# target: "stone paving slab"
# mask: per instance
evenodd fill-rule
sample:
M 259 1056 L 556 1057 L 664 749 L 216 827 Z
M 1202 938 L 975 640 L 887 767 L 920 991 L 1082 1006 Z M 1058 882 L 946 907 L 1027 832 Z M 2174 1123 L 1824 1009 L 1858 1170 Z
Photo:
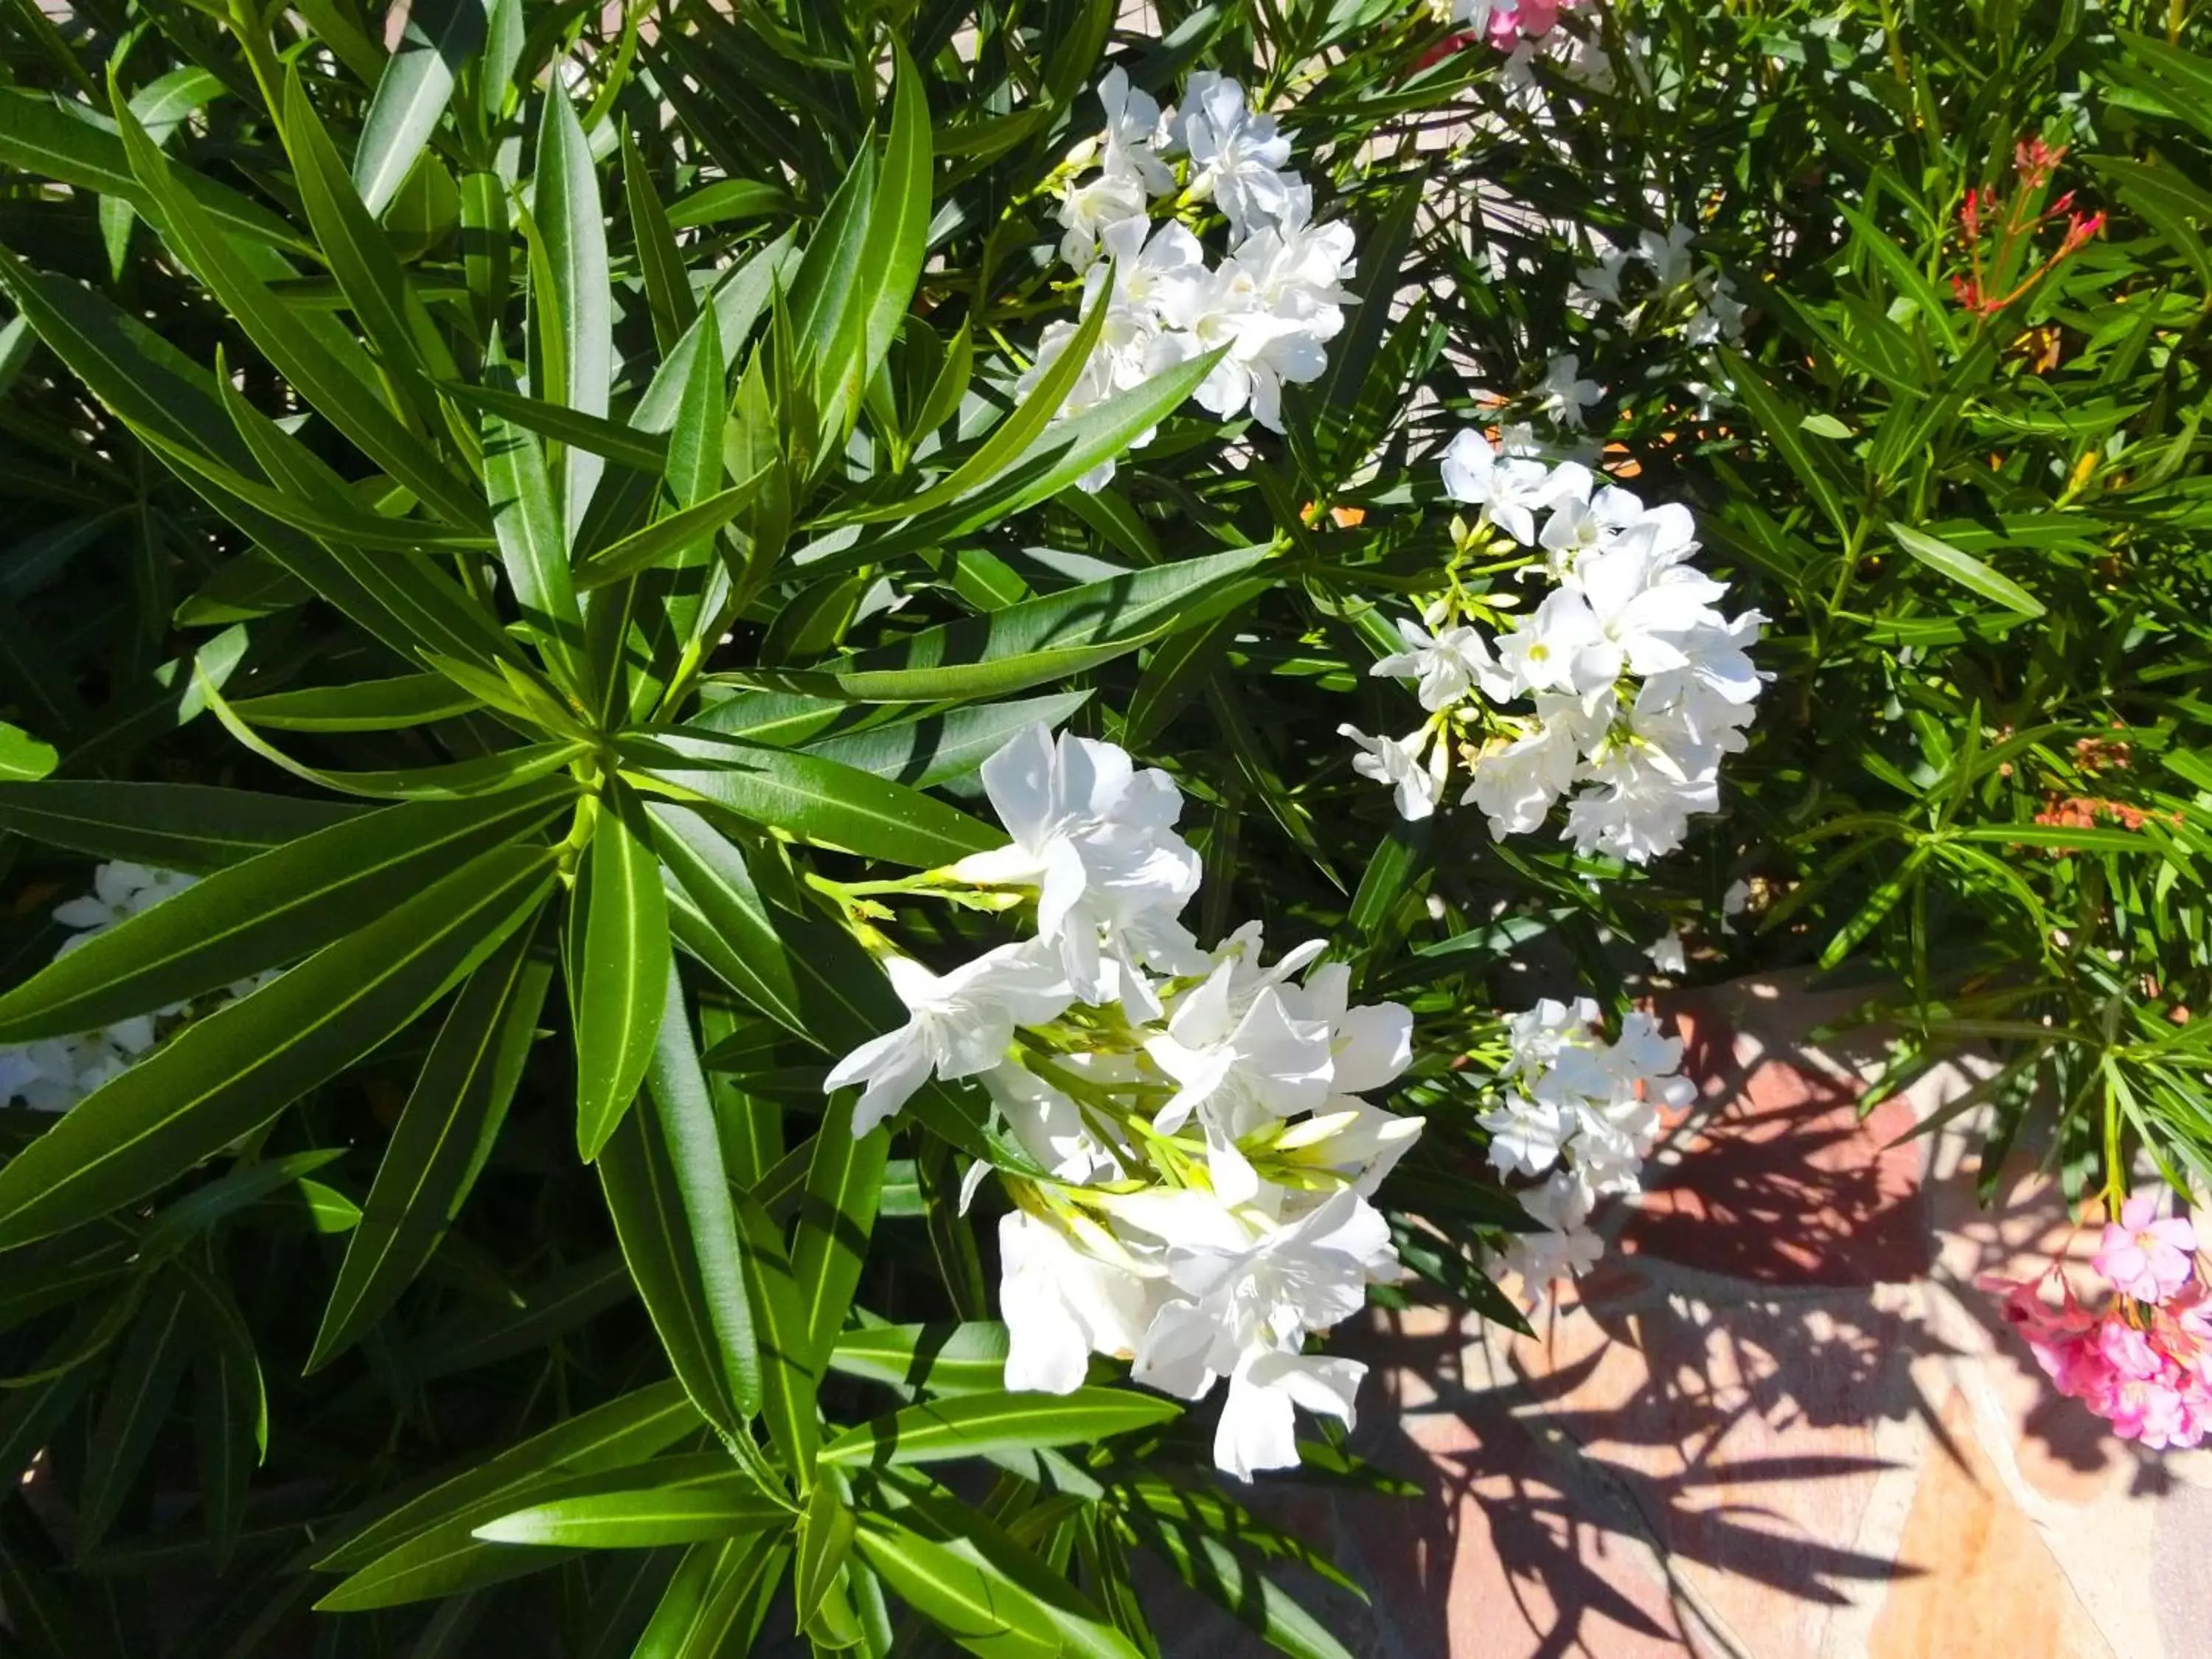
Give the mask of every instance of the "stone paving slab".
M 1979 1273 L 2036 1272 L 2056 1254 L 2086 1261 L 2095 1240 L 2047 1186 L 2023 1181 L 1988 1212 L 1975 1206 L 1972 1138 L 1958 1127 L 1907 1139 L 1914 1127 L 1972 1085 L 1976 1067 L 1949 1068 L 1863 1112 L 1865 1083 L 1880 1071 L 1879 1042 L 1810 1044 L 1809 1033 L 1850 1006 L 1782 981 L 1673 999 L 1705 1097 L 1671 1133 L 1639 1200 L 1607 1218 L 1618 1249 L 1527 1339 L 1438 1305 L 1378 1315 L 1340 1345 L 1373 1364 L 1358 1444 L 1381 1464 L 1421 1483 L 1419 1498 L 1302 1498 L 1283 1518 L 1329 1546 L 1372 1599 L 1298 1589 L 1365 1659 L 1639 1659 L 1659 1655 L 1741 1659 L 2209 1659 L 2212 1650 L 2212 1454 L 2142 1454 L 2051 1389 L 1973 1280 Z M 1238 1627 L 1194 1609 L 1178 1653 L 1257 1651 Z

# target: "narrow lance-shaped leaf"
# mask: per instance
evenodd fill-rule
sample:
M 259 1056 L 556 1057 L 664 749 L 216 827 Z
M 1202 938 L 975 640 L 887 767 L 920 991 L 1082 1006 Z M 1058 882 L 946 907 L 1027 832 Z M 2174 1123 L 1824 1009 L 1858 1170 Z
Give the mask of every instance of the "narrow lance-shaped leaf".
M 861 1134 L 854 1134 L 854 1091 L 842 1091 L 825 1109 L 801 1206 L 792 1258 L 800 1307 L 807 1322 L 807 1360 L 818 1376 L 849 1310 L 878 1206 L 890 1131 L 881 1124 Z
M 342 365 L 330 355 L 327 335 L 318 335 L 270 293 L 192 197 L 176 184 L 174 169 L 123 107 L 118 116 L 132 167 L 148 190 L 150 214 L 162 234 L 259 348 L 313 406 L 375 463 L 449 522 L 466 527 L 483 526 L 488 516 L 480 498 L 367 391 L 374 370 L 364 362 L 362 372 Z
M 246 997 L 221 1007 L 94 1091 L 0 1170 L 0 1249 L 21 1245 L 93 1219 L 147 1194 L 279 1115 L 290 1102 L 389 1038 L 477 963 L 538 906 L 552 881 L 552 848 L 543 844 L 501 849 L 483 856 Z
M 536 929 L 519 928 L 471 977 L 458 995 L 396 1127 L 337 1277 L 306 1368 L 310 1373 L 328 1362 L 383 1315 L 429 1258 L 458 1212 L 500 1131 L 532 1042 L 551 975 L 550 962 L 536 952 Z
M 95 1547 L 115 1520 L 167 1415 L 172 1398 L 191 1357 L 192 1331 L 187 1302 L 175 1285 L 158 1286 L 146 1298 L 114 1369 L 94 1429 L 79 1500 L 77 1547 L 81 1553 Z
M 416 802 L 339 823 L 215 874 L 91 939 L 0 1000 L 0 1042 L 68 1035 L 179 1002 L 310 953 L 350 933 L 477 857 L 542 825 L 575 796 L 574 786 L 560 779 L 509 793 L 464 802 Z
M 580 698 L 587 685 L 582 613 L 569 572 L 569 544 L 560 506 L 537 436 L 495 411 L 483 416 L 485 482 L 503 565 L 523 621 L 538 641 L 548 670 L 563 690 Z
M 30 785 L 0 783 L 0 828 L 97 858 L 123 860 L 198 874 L 240 864 L 270 849 L 359 816 L 365 809 L 356 805 L 196 785 L 64 779 Z
M 657 1113 L 643 1109 L 629 1113 L 616 1127 L 598 1156 L 599 1182 L 626 1267 L 672 1365 L 701 1415 L 728 1442 L 745 1435 L 744 1414 L 738 1410 L 708 1306 L 708 1294 L 690 1234 L 673 1158 Z
M 1028 1393 L 977 1394 L 915 1405 L 849 1430 L 822 1449 L 819 1460 L 825 1465 L 878 1467 L 1058 1446 L 1091 1443 L 1118 1433 L 1164 1423 L 1182 1413 L 1177 1401 L 1128 1389 L 1083 1387 L 1065 1396 Z
M 604 793 L 568 922 L 568 977 L 578 1062 L 577 1129 L 580 1154 L 593 1160 L 630 1107 L 652 1059 L 659 1029 L 671 952 L 665 897 L 641 807 L 632 792 L 617 779 Z
M 679 975 L 670 959 L 659 1030 L 646 1079 L 673 1167 L 693 1256 L 730 1391 L 740 1414 L 749 1418 L 758 1412 L 762 1396 L 759 1354 L 743 1271 L 738 1226 L 723 1159 L 714 1103 L 699 1061 Z
M 550 78 L 539 135 L 532 213 L 544 240 L 553 291 L 539 299 L 554 306 L 559 318 L 564 376 L 557 388 L 558 400 L 587 415 L 605 416 L 612 371 L 610 271 L 597 170 L 584 132 L 557 71 Z M 564 462 L 564 523 L 572 545 L 604 466 L 599 457 L 571 450 Z
M 415 165 L 450 100 L 457 75 L 484 41 L 485 9 L 479 0 L 424 0 L 410 8 L 400 47 L 380 75 L 356 155 L 353 176 L 369 212 L 381 214 Z

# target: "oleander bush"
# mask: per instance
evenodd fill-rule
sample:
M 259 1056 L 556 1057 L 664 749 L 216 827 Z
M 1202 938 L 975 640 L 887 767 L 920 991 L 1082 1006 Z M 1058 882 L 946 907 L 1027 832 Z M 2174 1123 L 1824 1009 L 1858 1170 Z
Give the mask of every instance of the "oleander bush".
M 1402 1491 L 1354 1434 L 1363 1365 L 1324 1339 L 1369 1305 L 1439 1295 L 1516 1327 L 1601 1248 L 1590 1222 L 1693 1097 L 1654 988 L 1796 967 L 1862 986 L 1906 1077 L 1968 1046 L 1990 1052 L 1984 1183 L 2039 1168 L 2110 1212 L 2103 1322 L 2005 1290 L 2060 1387 L 2147 1441 L 2192 1444 L 2212 1423 L 2190 1225 L 2154 1198 L 2206 1174 L 2212 769 L 2204 329 L 2212 308 L 2212 55 L 2181 9 L 2057 3 L 1245 3 L 415 5 L 99 0 L 0 13 L 0 821 L 7 878 L 0 1046 L 0 1620 L 26 1651 L 58 1654 L 973 1652 L 1156 1655 L 1177 1579 L 1293 1655 L 1345 1651 L 1301 1599 L 1338 1571 L 1270 1519 L 1269 1486 Z

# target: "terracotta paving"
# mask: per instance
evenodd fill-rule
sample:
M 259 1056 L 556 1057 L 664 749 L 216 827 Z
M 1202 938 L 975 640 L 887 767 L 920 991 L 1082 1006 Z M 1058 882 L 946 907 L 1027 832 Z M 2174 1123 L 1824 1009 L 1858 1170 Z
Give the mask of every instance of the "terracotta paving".
M 1849 1006 L 1786 987 L 1736 986 L 1674 1001 L 1705 1095 L 1647 1172 L 1650 1192 L 1607 1218 L 1619 1249 L 1528 1340 L 1441 1306 L 1382 1316 L 1347 1346 L 1373 1363 L 1358 1439 L 1367 1454 L 1423 1486 L 1416 1500 L 1346 1496 L 1304 1501 L 1282 1518 L 1333 1548 L 1370 1599 L 1298 1587 L 1364 1659 L 1627 1659 L 1685 1655 L 1758 1659 L 2197 1659 L 2212 1650 L 2212 1453 L 2142 1454 L 2050 1389 L 1972 1280 L 2094 1248 L 2054 1192 L 2030 1180 L 1980 1211 L 1967 1138 L 1952 1129 L 1899 1139 L 1973 1081 L 1949 1070 L 1860 1114 L 1879 1048 L 1811 1049 L 1803 1036 Z M 1259 1651 L 1239 1627 L 1194 1611 L 1178 1654 Z

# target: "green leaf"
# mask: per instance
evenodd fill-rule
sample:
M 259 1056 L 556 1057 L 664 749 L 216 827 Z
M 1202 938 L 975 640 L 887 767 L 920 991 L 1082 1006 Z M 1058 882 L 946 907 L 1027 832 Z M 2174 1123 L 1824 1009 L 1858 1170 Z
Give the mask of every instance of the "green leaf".
M 13 726 L 0 721 L 0 783 L 32 781 L 46 777 L 58 763 L 58 752 L 50 745 L 35 738 Z
M 596 163 L 556 66 L 548 88 L 538 140 L 532 214 L 543 234 L 551 270 L 552 293 L 541 298 L 552 302 L 559 319 L 563 373 L 544 388 L 556 400 L 586 415 L 606 416 L 612 375 L 611 285 Z M 566 457 L 564 525 L 573 546 L 603 466 L 597 457 L 573 451 Z
M 270 293 L 196 200 L 176 183 L 176 171 L 124 108 L 118 116 L 133 170 L 147 188 L 149 216 L 200 280 L 301 395 L 375 463 L 449 523 L 468 529 L 485 528 L 488 514 L 474 490 L 434 458 L 435 453 L 368 393 L 375 372 L 363 351 L 359 363 L 344 366 L 330 355 L 330 341 L 348 337 L 317 332 Z
M 830 759 L 738 743 L 712 733 L 665 732 L 653 734 L 653 745 L 674 750 L 676 757 L 711 762 L 711 769 L 652 763 L 644 775 L 801 842 L 918 868 L 932 868 L 1006 843 L 1003 833 L 931 797 Z
M 85 1031 L 191 998 L 309 954 L 345 937 L 494 848 L 532 834 L 575 797 L 574 786 L 564 780 L 473 801 L 412 803 L 343 822 L 217 872 L 99 934 L 0 999 L 0 1042 L 22 1042 Z
M 1122 1389 L 1085 1387 L 1063 1396 L 1021 1393 L 979 1394 L 913 1405 L 848 1431 L 821 1449 L 820 1462 L 842 1467 L 891 1466 L 1009 1451 L 1094 1443 L 1115 1434 L 1164 1423 L 1181 1414 L 1182 1405 L 1169 1398 Z
M 931 208 L 931 131 L 921 76 L 895 33 L 893 37 L 892 114 L 887 145 L 875 185 L 861 255 L 860 281 L 848 315 L 857 327 L 858 374 L 851 386 L 847 416 L 857 413 L 859 389 L 866 386 L 883 363 L 901 323 L 908 313 L 927 253 Z
M 1042 371 L 1027 395 L 952 471 L 921 494 L 878 506 L 833 515 L 818 521 L 817 529 L 919 517 L 975 494 L 996 481 L 1041 439 L 1080 378 L 1103 329 L 1112 298 L 1110 278 L 1106 291 L 1100 295 L 1070 338 Z
M 199 1350 L 196 1360 L 196 1433 L 202 1500 L 206 1514 L 210 1550 L 219 1572 L 225 1570 L 242 1530 L 251 1473 L 265 1457 L 268 1425 L 265 1392 L 258 1361 L 245 1325 L 228 1290 L 201 1274 L 187 1279 L 195 1287 L 199 1310 L 213 1316 L 194 1320 Z
M 792 203 L 788 192 L 776 185 L 742 178 L 714 180 L 680 198 L 665 210 L 666 223 L 674 229 L 690 228 L 787 211 Z
M 291 155 L 301 198 L 320 250 L 359 324 L 417 423 L 430 428 L 440 418 L 432 376 L 451 377 L 455 368 L 443 338 L 408 282 L 389 239 L 373 216 L 376 209 L 365 205 L 307 94 L 295 66 L 286 76 L 283 140 Z M 454 10 L 477 10 L 475 0 L 455 0 Z
M 176 1284 L 159 1284 L 147 1297 L 109 1379 L 106 1396 L 94 1426 L 78 1498 L 79 1510 L 76 1547 L 80 1557 L 97 1544 L 114 1522 L 153 1445 L 191 1355 L 193 1332 L 187 1301 Z
M 1849 537 L 1852 528 L 1841 493 L 1831 475 L 1805 443 L 1799 431 L 1801 415 L 1769 386 L 1746 359 L 1723 348 L 1717 353 L 1730 382 L 1767 436 L 1842 536 Z
M 750 1418 L 759 1411 L 762 1395 L 760 1359 L 744 1280 L 737 1216 L 723 1160 L 715 1104 L 700 1064 L 679 977 L 671 960 L 659 1030 L 646 1080 L 681 1199 L 684 1228 L 675 1242 L 688 1242 L 722 1368 L 739 1418 Z
M 1903 524 L 1893 523 L 1888 527 L 1895 541 L 1911 556 L 1976 593 L 2021 615 L 2033 618 L 2045 614 L 2046 607 L 2026 590 L 1980 560 L 1928 533 Z
M 630 1659 L 720 1659 L 720 1656 L 751 1651 L 766 1605 L 766 1594 L 781 1577 L 784 1546 L 777 1534 L 765 1533 L 748 1538 L 694 1547 L 685 1557 L 634 1650 Z
M 822 1372 L 808 1351 L 810 1325 L 782 1234 L 760 1203 L 747 1195 L 738 1202 L 749 1303 L 754 1316 L 763 1369 L 763 1418 L 787 1473 L 803 1492 L 811 1481 L 821 1431 L 817 1395 Z
M 911 1392 L 945 1395 L 1002 1392 L 1009 1338 L 1004 1325 L 993 1322 L 972 1322 L 958 1324 L 878 1325 L 840 1334 L 828 1359 L 830 1369 Z
M 544 459 L 535 435 L 494 411 L 483 417 L 484 477 L 501 559 L 523 622 L 539 641 L 546 665 L 556 683 L 573 696 L 580 696 L 588 684 L 583 615 L 570 574 L 569 544 Z
M 890 1589 L 968 1650 L 990 1659 L 1051 1659 L 1065 1650 L 1052 1618 L 1031 1595 L 994 1568 L 965 1559 L 885 1517 L 863 1516 L 854 1540 L 859 1550 Z
M 1049 696 L 984 705 L 830 738 L 805 745 L 805 751 L 917 789 L 969 775 L 1014 736 L 1035 724 L 1055 730 L 1087 702 L 1091 693 L 1080 690 Z
M 489 852 L 245 998 L 216 1009 L 88 1097 L 0 1170 L 0 1249 L 15 1247 L 98 1218 L 147 1194 L 278 1115 L 291 1101 L 387 1040 L 472 969 L 541 903 L 552 882 L 552 848 L 525 846 Z
M 1133 1535 L 1161 1555 L 1188 1584 L 1225 1608 L 1274 1647 L 1297 1659 L 1352 1659 L 1350 1653 L 1259 1565 L 1248 1561 L 1223 1540 L 1155 1514 L 1124 1516 Z
M 232 701 L 231 710 L 249 725 L 276 729 L 320 732 L 401 730 L 470 713 L 483 707 L 478 698 L 459 688 L 445 675 L 428 673 L 369 680 Z
M 798 1547 L 793 1573 L 794 1624 L 803 1630 L 811 1622 L 817 1609 L 832 1591 L 850 1551 L 856 1529 L 854 1519 L 836 1482 L 825 1481 L 815 1486 L 799 1524 Z
M 842 1091 L 825 1106 L 802 1200 L 792 1261 L 800 1311 L 806 1322 L 807 1368 L 818 1376 L 850 1309 L 878 1206 L 890 1137 L 889 1129 L 878 1124 L 864 1133 L 855 1133 L 854 1091 Z
M 320 1571 L 353 1572 L 433 1530 L 458 1528 L 465 1535 L 477 1523 L 521 1506 L 520 1495 L 538 1481 L 623 1469 L 653 1456 L 700 1427 L 700 1419 L 678 1382 L 669 1378 L 582 1412 L 483 1462 L 473 1459 L 451 1478 L 361 1523 L 315 1562 Z
M 1000 697 L 1103 663 L 1212 617 L 1264 585 L 1237 580 L 1271 556 L 1272 548 L 1261 545 L 1194 558 L 1102 580 L 921 631 L 902 642 L 815 671 L 743 672 L 730 678 L 764 688 L 859 702 L 933 702 Z M 726 702 L 694 722 L 714 729 L 733 711 Z
M 108 118 L 90 108 L 42 92 L 9 86 L 0 89 L 0 164 L 129 204 L 143 212 L 149 199 L 146 187 L 134 176 L 123 142 Z M 229 187 L 196 174 L 183 173 L 182 185 L 227 234 L 297 252 L 313 253 L 313 246 L 282 219 Z
M 575 582 L 581 590 L 595 589 L 667 560 L 716 532 L 742 512 L 774 474 L 773 467 L 764 467 L 745 480 L 655 521 L 594 554 L 576 569 Z
M 438 389 L 459 401 L 553 441 L 606 458 L 630 470 L 659 475 L 666 463 L 666 439 L 661 434 L 501 386 L 446 381 Z
M 0 782 L 0 828 L 97 858 L 121 860 L 201 874 L 250 860 L 273 848 L 359 817 L 366 810 L 352 805 L 198 785 L 53 779 L 39 784 Z
M 667 213 L 653 185 L 646 162 L 626 123 L 622 136 L 623 185 L 638 263 L 646 289 L 658 347 L 665 355 L 693 321 L 697 307 Z
M 595 1549 L 646 1548 L 709 1541 L 748 1535 L 788 1523 L 790 1510 L 769 1498 L 748 1477 L 726 1473 L 689 1484 L 558 1499 L 524 1509 L 477 1526 L 473 1535 L 490 1542 Z
M 531 1047 L 550 977 L 550 964 L 535 953 L 535 930 L 519 928 L 471 975 L 459 992 L 427 1058 L 387 1147 L 327 1304 L 305 1370 L 311 1374 L 347 1347 L 387 1311 L 434 1253 L 458 1212 L 498 1134 Z
M 354 162 L 353 177 L 370 214 L 380 214 L 413 168 L 450 100 L 457 76 L 484 42 L 487 9 L 478 0 L 424 0 L 410 8 L 399 49 L 384 67 L 366 118 Z
M 577 1052 L 577 1131 L 580 1156 L 592 1162 L 630 1107 L 653 1054 L 661 1021 L 671 949 L 665 896 L 643 814 L 634 793 L 618 780 L 610 780 L 599 809 L 569 918 L 567 975 Z

